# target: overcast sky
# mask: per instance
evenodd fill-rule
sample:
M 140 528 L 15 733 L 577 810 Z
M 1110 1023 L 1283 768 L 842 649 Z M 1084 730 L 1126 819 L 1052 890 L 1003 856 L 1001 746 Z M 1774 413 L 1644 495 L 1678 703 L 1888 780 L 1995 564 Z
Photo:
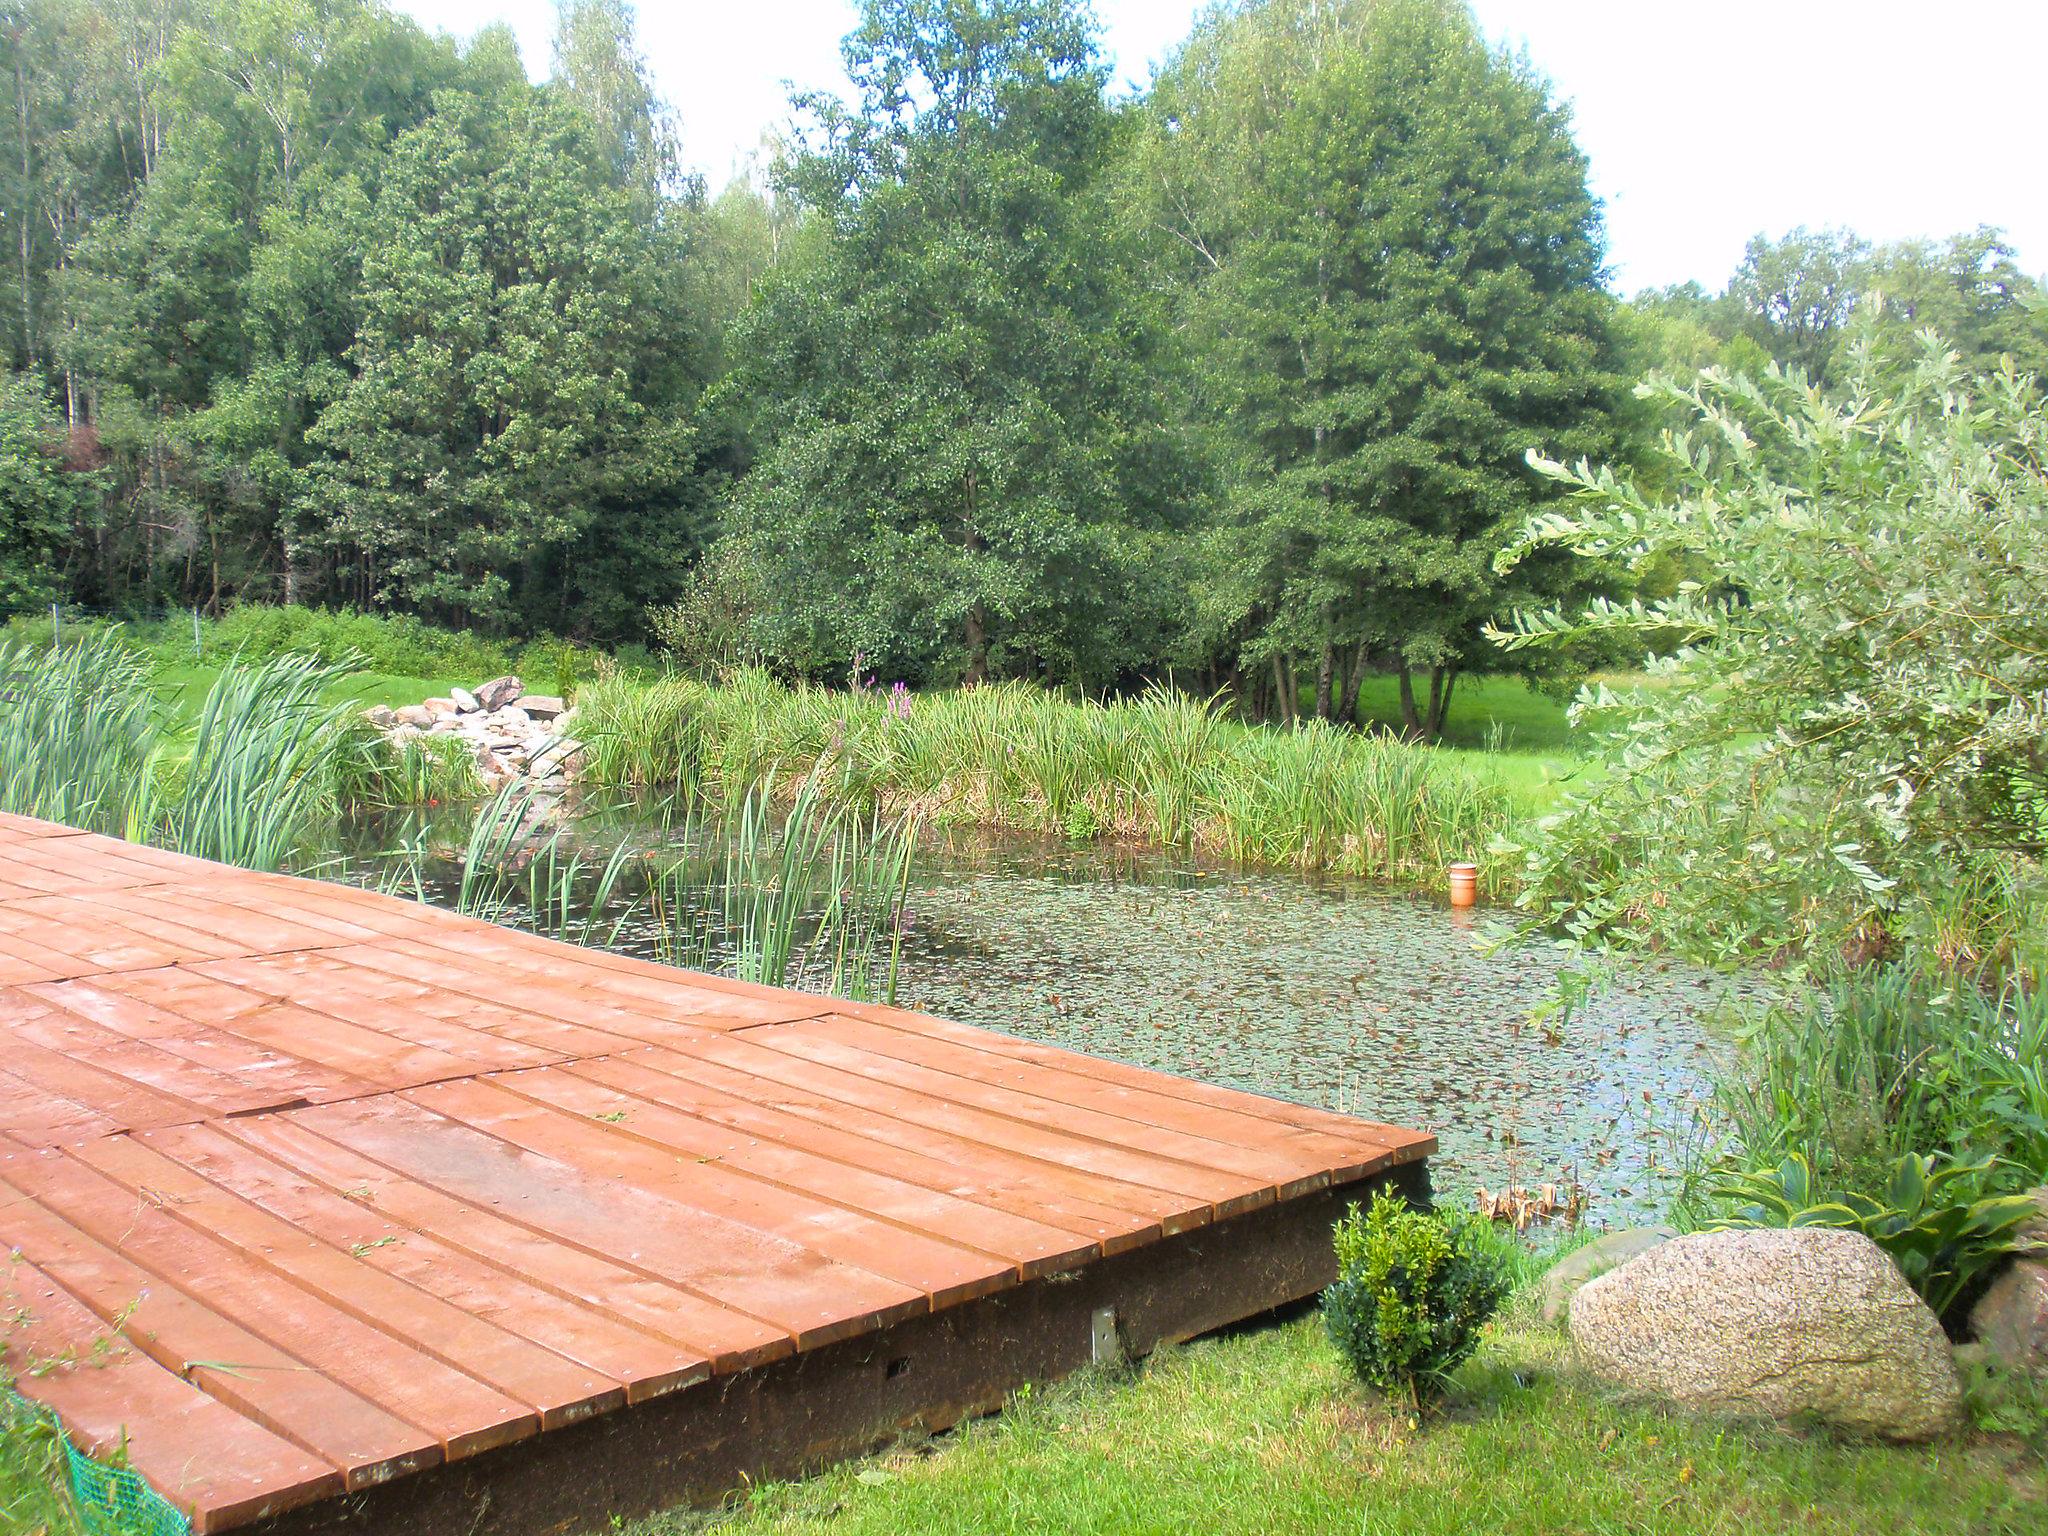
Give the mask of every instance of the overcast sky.
M 1573 105 L 1579 141 L 1589 155 L 1594 189 L 1606 202 L 1613 284 L 1622 291 L 1692 279 L 1720 287 L 1752 233 L 1781 234 L 1795 225 L 1846 225 L 1873 239 L 1947 235 L 1987 223 L 2005 228 L 2030 271 L 2048 269 L 2048 184 L 2040 173 L 2039 70 L 2048 53 L 2048 0 L 1516 0 L 1475 0 L 1487 36 L 1522 47 Z M 837 43 L 853 24 L 853 0 L 642 0 L 639 36 L 662 90 L 678 112 L 686 157 L 719 186 L 786 111 L 787 86 L 844 88 Z M 1137 87 L 1189 29 L 1198 0 L 1096 0 L 1117 82 Z M 512 25 L 535 78 L 547 73 L 553 0 L 397 0 L 424 24 L 465 36 L 496 20 Z

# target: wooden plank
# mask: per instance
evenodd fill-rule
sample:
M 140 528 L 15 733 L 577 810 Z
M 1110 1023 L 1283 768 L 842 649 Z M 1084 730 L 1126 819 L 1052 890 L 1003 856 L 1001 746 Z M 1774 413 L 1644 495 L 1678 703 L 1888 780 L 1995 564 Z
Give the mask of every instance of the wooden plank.
M 1273 1200 L 1273 1185 L 1268 1175 L 1220 1167 L 1204 1159 L 1213 1145 L 1167 1132 L 1151 1131 L 1109 1117 L 985 1085 L 843 1045 L 812 1032 L 808 1024 L 768 1026 L 747 1031 L 742 1038 L 746 1045 L 776 1052 L 904 1092 L 921 1094 L 927 1101 L 988 1117 L 978 1123 L 1004 1121 L 1020 1130 L 1057 1125 L 1059 1135 L 1071 1143 L 1066 1160 L 1083 1167 L 1099 1165 L 1118 1176 L 1146 1182 L 1167 1193 L 1208 1203 L 1216 1215 L 1232 1214 Z
M 337 943 L 337 936 L 274 911 L 255 910 L 216 898 L 202 889 L 173 885 L 158 885 L 141 888 L 94 892 L 95 903 L 149 922 L 175 925 L 180 936 L 198 927 L 226 942 L 222 954 L 243 955 L 281 953 L 322 948 Z
M 1091 1240 L 1101 1252 L 1114 1252 L 1160 1233 L 1160 1223 L 1150 1212 L 1160 1198 L 1154 1190 L 1126 1185 L 897 1118 L 784 1081 L 742 1072 L 699 1055 L 684 1055 L 659 1047 L 644 1047 L 626 1055 L 576 1063 L 566 1070 L 660 1102 L 682 1104 L 704 1118 L 809 1147 L 1022 1215 Z
M 74 963 L 66 975 L 157 967 L 203 957 L 201 952 L 172 940 L 151 937 L 114 925 L 79 919 L 66 920 L 38 915 L 49 898 L 34 898 L 24 902 L 0 902 L 0 942 L 33 958 L 43 956 Z
M 116 1137 L 75 1147 L 71 1155 L 127 1189 L 147 1192 L 161 1211 L 233 1248 L 267 1270 L 369 1327 L 537 1412 L 544 1430 L 624 1404 L 624 1383 L 570 1361 L 525 1336 L 499 1327 L 363 1262 L 360 1255 L 329 1244 L 232 1193 L 196 1171 L 129 1137 Z
M 518 1274 L 557 1297 L 584 1302 L 621 1322 L 710 1361 L 719 1374 L 746 1369 L 793 1353 L 794 1341 L 789 1332 L 735 1308 L 729 1308 L 634 1266 L 618 1263 L 557 1238 L 553 1233 L 450 1195 L 366 1157 L 350 1144 L 332 1142 L 281 1116 L 262 1116 L 221 1123 L 209 1129 L 284 1163 L 333 1192 L 473 1258 Z
M 920 1291 L 831 1260 L 800 1244 L 659 1196 L 560 1159 L 533 1152 L 392 1096 L 290 1111 L 281 1116 L 364 1153 L 388 1167 L 468 1201 L 480 1203 L 535 1229 L 784 1329 L 802 1349 L 927 1310 L 928 1298 Z
M 69 1015 L 86 1019 L 108 1031 L 145 1042 L 193 1064 L 236 1077 L 251 1085 L 253 1101 L 275 1103 L 364 1094 L 376 1086 L 333 1068 L 267 1047 L 135 995 L 133 972 L 125 991 L 96 977 L 26 986 L 19 990 Z
M 73 1063 L 91 1066 L 118 1080 L 139 1085 L 189 1108 L 175 1118 L 197 1118 L 208 1112 L 239 1112 L 276 1100 L 261 1074 L 224 1071 L 163 1048 L 157 1041 L 111 1030 L 50 1000 L 46 991 L 0 988 L 0 1028 L 13 1043 L 28 1042 Z M 90 984 L 74 981 L 54 986 L 78 990 Z M 145 1123 L 161 1123 L 159 1115 Z
M 329 961 L 324 954 L 300 954 L 213 961 L 195 968 L 207 975 L 270 996 L 329 1018 L 390 1038 L 395 1052 L 424 1047 L 442 1053 L 466 1072 L 508 1070 L 555 1063 L 567 1059 L 563 1054 L 420 1011 L 403 997 L 381 996 L 354 983 L 360 969 Z
M 1233 1171 L 1274 1178 L 1284 1199 L 1334 1179 L 1350 1180 L 1392 1165 L 1392 1148 L 1356 1134 L 1333 1135 L 1328 1127 L 1312 1128 L 1261 1115 L 1244 1101 L 1197 1104 L 1101 1073 L 1092 1059 L 1071 1054 L 1062 1062 L 1025 1059 L 1007 1051 L 1002 1037 L 984 1033 L 970 1040 L 890 1026 L 839 1014 L 806 1024 L 808 1031 L 868 1051 L 940 1070 L 972 1081 L 1006 1087 L 1053 1104 L 1084 1107 L 1144 1126 L 1186 1133 L 1225 1148 Z M 1303 1182 L 1302 1169 L 1313 1168 L 1320 1182 Z
M 28 1145 L 39 1146 L 111 1133 L 121 1128 L 113 1118 L 99 1110 L 26 1081 L 5 1070 L 0 1070 L 0 1130 Z
M 785 1127 L 763 1134 L 705 1118 L 653 1095 L 683 1084 L 642 1069 L 638 1095 L 573 1070 L 551 1068 L 491 1077 L 491 1085 L 577 1117 L 583 1123 L 603 1123 L 611 1133 L 696 1162 L 710 1162 L 812 1200 L 843 1206 L 921 1235 L 929 1234 L 1006 1266 L 1020 1279 L 1065 1268 L 1097 1254 L 1097 1245 L 1074 1234 L 874 1167 L 879 1158 L 848 1159 L 813 1149 L 824 1138 L 811 1136 L 799 1120 L 793 1142 Z
M 93 974 L 100 967 L 71 953 L 55 951 L 44 945 L 23 938 L 0 927 L 0 986 Z M 4 903 L 0 903 L 0 912 L 5 912 Z
M 628 1132 L 679 1150 L 696 1144 L 708 1126 L 742 1133 L 747 1157 L 760 1156 L 764 1174 L 791 1153 L 788 1175 L 810 1188 L 835 1187 L 846 1193 L 843 1169 L 874 1174 L 948 1197 L 966 1206 L 958 1238 L 1011 1259 L 1026 1277 L 1043 1269 L 1057 1269 L 1102 1253 L 1104 1241 L 1128 1228 L 1127 1214 L 1092 1205 L 1076 1210 L 1028 1190 L 1012 1175 L 992 1173 L 984 1163 L 937 1158 L 895 1139 L 875 1139 L 844 1128 L 845 1114 L 829 1125 L 713 1086 L 724 1070 L 699 1063 L 687 1077 L 658 1070 L 644 1058 L 658 1047 L 627 1056 L 577 1062 L 552 1075 L 613 1093 L 608 1105 L 583 1098 L 572 1106 L 599 1119 L 627 1109 L 619 1125 Z M 500 1080 L 515 1092 L 532 1093 L 531 1081 L 521 1075 Z M 630 1112 L 639 1105 L 659 1107 L 664 1115 L 651 1119 Z M 668 1119 L 677 1112 L 687 1117 L 688 1126 Z M 884 1187 L 880 1198 L 893 1199 L 893 1189 Z
M 0 1356 L 17 1391 L 59 1413 L 74 1446 L 100 1460 L 119 1455 L 189 1519 L 198 1536 L 293 1508 L 344 1490 L 340 1469 L 265 1429 L 135 1349 L 34 1265 L 17 1258 L 0 1275 L 0 1301 L 11 1321 L 0 1337 Z
M 618 988 L 606 968 L 590 964 L 587 951 L 498 930 L 485 937 L 463 934 L 459 941 L 434 942 L 427 937 L 388 941 L 337 951 L 341 958 L 398 975 L 417 977 L 485 1001 L 499 1000 L 514 986 L 522 1002 L 561 1011 L 642 1043 L 665 1043 L 693 1038 L 706 1031 L 809 1016 L 823 1004 L 795 993 L 777 1009 L 745 999 L 736 1007 L 715 990 L 698 986 L 689 973 L 681 973 L 663 989 Z M 549 944 L 539 956 L 525 944 Z
M 166 898 L 165 887 L 156 887 L 144 892 L 86 889 L 0 903 L 0 913 L 10 913 L 46 925 L 49 934 L 95 933 L 108 940 L 125 940 L 146 950 L 158 946 L 171 957 L 166 964 L 198 957 L 223 958 L 242 953 L 244 943 L 187 918 L 177 902 Z M 115 902 L 114 897 L 131 897 L 138 894 L 154 898 L 151 911 L 141 914 Z
M 732 1224 L 735 1228 L 777 1237 L 857 1273 L 884 1278 L 921 1295 L 918 1310 L 955 1303 L 1006 1286 L 1017 1278 L 1015 1265 L 903 1225 L 875 1220 L 860 1209 L 738 1172 L 724 1161 L 729 1141 L 711 1155 L 680 1156 L 648 1146 L 615 1125 L 520 1098 L 487 1079 L 443 1083 L 405 1093 L 407 1099 L 520 1147 L 573 1162 L 577 1167 L 631 1185 Z
M 349 1489 L 359 1488 L 440 1462 L 441 1446 L 432 1438 L 189 1295 L 164 1276 L 143 1268 L 75 1227 L 34 1198 L 13 1177 L 33 1155 L 0 1155 L 0 1233 L 9 1245 L 85 1305 L 106 1325 L 119 1320 L 121 1334 L 132 1346 L 263 1427 L 340 1469 Z
M 9 1031 L 6 1052 L 7 1070 L 32 1088 L 85 1107 L 113 1121 L 118 1128 L 175 1123 L 204 1117 L 205 1107 L 186 1098 L 161 1091 L 114 1071 L 36 1044 L 18 1032 Z
M 870 1004 L 835 1004 L 836 1011 L 915 1034 L 975 1045 L 1027 1062 L 1086 1073 L 1101 1080 L 1142 1089 L 1148 1093 L 1274 1121 L 1314 1133 L 1364 1141 L 1388 1148 L 1396 1165 L 1419 1160 L 1436 1153 L 1436 1138 L 1427 1134 L 1329 1110 L 1137 1066 L 1112 1058 L 1092 1056 L 1009 1034 L 999 1034 L 940 1017 Z
M 304 1003 L 341 1001 L 352 1007 L 357 1000 L 395 1005 L 411 1016 L 457 1024 L 549 1053 L 549 1061 L 606 1054 L 639 1047 L 636 1038 L 591 1027 L 587 1023 L 515 1005 L 510 999 L 485 999 L 442 987 L 418 977 L 363 966 L 332 950 L 263 957 L 255 961 L 241 984 L 280 998 Z
M 462 1075 L 474 1069 L 459 1056 L 427 1045 L 417 1044 L 387 1030 L 370 1029 L 312 1008 L 286 1003 L 240 988 L 213 971 L 218 961 L 179 967 L 180 977 L 166 987 L 151 986 L 143 995 L 178 998 L 168 1005 L 189 1017 L 219 1013 L 219 1029 L 277 1054 L 298 1057 L 379 1090 Z
M 1108 1144 L 1131 1148 L 1195 1169 L 1235 1176 L 1280 1198 L 1292 1198 L 1328 1184 L 1329 1172 L 1298 1152 L 1277 1152 L 1091 1108 L 1079 1094 L 1048 1097 L 1040 1080 L 1027 1087 L 1013 1087 L 984 1076 L 985 1057 L 946 1042 L 932 1041 L 926 1051 L 903 1048 L 901 1035 L 839 1014 L 750 1032 L 747 1039 L 911 1085 L 1000 1114 L 1024 1120 L 1057 1119 L 1063 1128 Z
M 540 1425 L 533 1410 L 327 1303 L 234 1247 L 177 1220 L 167 1209 L 177 1197 L 114 1182 L 64 1153 L 48 1152 L 0 1161 L 5 1177 L 61 1218 L 268 1342 L 274 1348 L 297 1356 L 296 1366 L 322 1374 L 430 1437 L 449 1458 L 458 1458 L 534 1433 Z
M 622 1323 L 600 1306 L 553 1292 L 514 1270 L 481 1260 L 382 1211 L 367 1188 L 353 1198 L 337 1193 L 304 1172 L 229 1137 L 217 1127 L 201 1125 L 147 1133 L 136 1139 L 205 1178 L 378 1270 L 400 1278 L 466 1312 L 530 1340 L 624 1384 L 629 1402 L 643 1401 L 706 1378 L 712 1364 L 704 1354 L 649 1331 Z M 673 1325 L 672 1313 L 661 1318 L 664 1327 Z
M 982 1147 L 1064 1170 L 1088 1181 L 1092 1197 L 1107 1205 L 1151 1218 L 1152 1233 L 1168 1233 L 1211 1220 L 1213 1203 L 1206 1193 L 1166 1189 L 1161 1182 L 1180 1176 L 1179 1166 L 1071 1135 L 1058 1125 L 1026 1123 L 782 1051 L 756 1042 L 751 1031 L 718 1037 L 692 1046 L 689 1057 L 721 1065 L 812 1095 L 826 1104 L 841 1104 L 932 1133 L 967 1147 Z M 1216 1196 L 1227 1196 L 1238 1185 L 1211 1185 Z
M 686 1041 L 703 1034 L 688 1011 L 690 1001 L 687 991 L 677 993 L 672 1016 L 638 1012 L 607 1002 L 577 982 L 575 966 L 566 963 L 554 968 L 547 977 L 512 975 L 433 945 L 390 940 L 346 947 L 329 952 L 341 961 L 398 978 L 424 981 L 444 991 L 482 1003 L 498 1002 L 511 993 L 527 1006 L 552 1009 L 635 1045 L 655 1041 Z

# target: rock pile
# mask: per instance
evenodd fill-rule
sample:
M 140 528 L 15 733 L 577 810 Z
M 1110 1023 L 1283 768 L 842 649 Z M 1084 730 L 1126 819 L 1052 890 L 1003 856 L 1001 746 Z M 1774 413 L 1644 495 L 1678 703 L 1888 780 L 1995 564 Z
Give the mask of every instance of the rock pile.
M 378 706 L 367 711 L 368 718 L 396 747 L 417 738 L 451 738 L 469 748 L 485 785 L 494 789 L 514 780 L 523 780 L 537 792 L 558 792 L 566 788 L 581 764 L 581 745 L 569 732 L 574 713 L 559 696 L 526 693 L 519 678 L 507 674 L 470 689 L 452 688 L 449 695 L 394 709 Z

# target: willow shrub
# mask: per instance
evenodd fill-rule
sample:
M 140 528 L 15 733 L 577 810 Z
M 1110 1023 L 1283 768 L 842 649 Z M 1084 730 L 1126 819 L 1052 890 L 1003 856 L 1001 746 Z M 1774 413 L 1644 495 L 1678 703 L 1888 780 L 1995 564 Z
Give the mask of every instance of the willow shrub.
M 771 771 L 787 784 L 810 782 L 835 803 L 909 813 L 942 824 L 969 824 L 1087 838 L 1103 836 L 1200 851 L 1250 863 L 1339 871 L 1388 880 L 1434 883 L 1453 859 L 1479 859 L 1496 893 L 1502 867 L 1488 851 L 1515 826 L 1516 796 L 1493 777 L 1432 749 L 1312 723 L 1285 730 L 1243 725 L 1205 701 L 1164 689 L 1110 702 L 1074 701 L 1016 682 L 930 695 L 786 686 L 751 668 L 715 685 L 680 676 L 648 682 L 618 676 L 585 686 L 579 697 L 576 732 L 585 745 L 588 782 L 645 792 L 683 787 L 735 805 Z
M 1717 962 L 1771 954 L 1830 963 L 1911 946 L 1953 967 L 2013 968 L 2048 831 L 2048 484 L 2042 468 L 2048 433 L 2038 382 L 2010 371 L 1972 377 L 1929 336 L 1913 366 L 1883 373 L 1864 355 L 1838 395 L 1773 370 L 1760 380 L 1709 369 L 1688 385 L 1654 378 L 1639 389 L 1684 416 L 1687 430 L 1667 433 L 1657 477 L 1530 458 L 1536 469 L 1577 494 L 1531 521 L 1503 564 L 1552 548 L 1615 567 L 1678 569 L 1686 578 L 1669 598 L 1524 614 L 1496 638 L 1512 649 L 1633 635 L 1658 645 L 1645 687 L 1582 692 L 1574 721 L 1599 727 L 1606 771 L 1532 829 L 1522 901 L 1540 920 L 1592 945 L 1674 947 Z

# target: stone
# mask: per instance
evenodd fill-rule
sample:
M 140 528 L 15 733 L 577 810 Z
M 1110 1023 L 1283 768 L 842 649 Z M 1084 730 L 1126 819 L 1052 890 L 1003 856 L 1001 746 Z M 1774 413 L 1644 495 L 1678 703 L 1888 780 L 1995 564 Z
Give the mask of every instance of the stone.
M 535 694 L 521 694 L 511 702 L 533 719 L 544 721 L 555 719 L 564 713 L 564 701 L 561 697 Z
M 2048 1185 L 2028 1191 L 2039 1212 L 2018 1227 L 2015 1236 L 2021 1250 L 1973 1306 L 1969 1319 L 1969 1328 L 1985 1359 L 1996 1368 L 2048 1376 Z
M 1845 1432 L 1901 1441 L 1922 1441 L 1955 1431 L 1963 1421 L 1961 1384 L 1941 1325 L 1881 1249 L 1859 1232 L 1808 1228 L 1698 1233 L 1668 1240 L 1584 1285 L 1569 1304 L 1568 1325 L 1576 1356 L 1590 1375 L 1632 1394 L 1663 1398 L 1700 1411 L 1786 1419 L 1814 1418 Z
M 512 674 L 493 679 L 478 686 L 474 693 L 479 708 L 488 712 L 498 710 L 518 697 L 524 689 L 521 680 Z
M 420 706 L 436 716 L 453 716 L 459 712 L 459 705 L 450 697 L 430 697 Z
M 399 718 L 397 712 L 387 706 L 377 705 L 365 710 L 365 717 L 374 728 L 387 731 L 397 724 Z
M 1988 1363 L 2003 1370 L 2048 1376 L 2048 1263 L 2025 1257 L 2016 1258 L 1992 1283 L 1970 1311 L 1969 1326 Z
M 434 724 L 437 718 L 436 713 L 424 705 L 408 705 L 400 708 L 394 712 L 394 722 L 400 725 L 417 728 L 423 728 Z
M 458 686 L 452 687 L 449 696 L 458 711 L 465 714 L 480 712 L 482 706 L 480 700 L 471 692 Z
M 1541 1317 L 1546 1325 L 1556 1326 L 1565 1318 L 1572 1296 L 1588 1282 L 1678 1235 L 1675 1228 L 1663 1225 L 1648 1228 L 1613 1230 L 1568 1254 L 1550 1267 L 1543 1278 Z

